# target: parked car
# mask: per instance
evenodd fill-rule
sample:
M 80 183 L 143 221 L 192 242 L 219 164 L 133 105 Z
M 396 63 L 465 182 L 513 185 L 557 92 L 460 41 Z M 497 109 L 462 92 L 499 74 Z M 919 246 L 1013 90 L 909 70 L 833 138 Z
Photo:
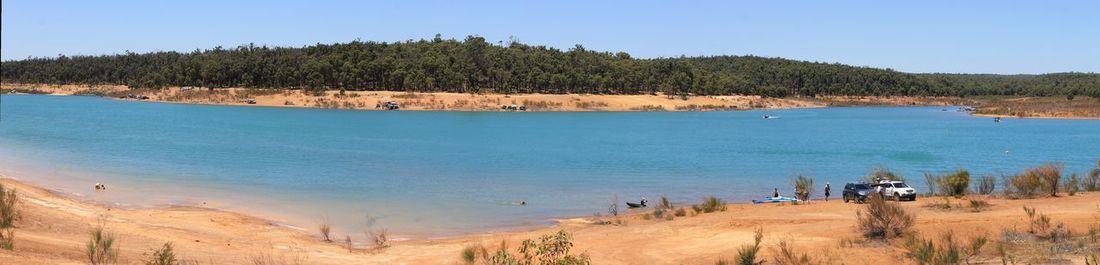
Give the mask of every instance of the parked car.
M 844 188 L 842 194 L 843 201 L 846 203 L 852 201 L 860 203 L 864 202 L 869 194 L 873 191 L 871 185 L 866 183 L 847 183 Z
M 916 201 L 916 190 L 901 181 L 882 181 L 875 187 L 885 198 L 897 200 L 903 200 Z

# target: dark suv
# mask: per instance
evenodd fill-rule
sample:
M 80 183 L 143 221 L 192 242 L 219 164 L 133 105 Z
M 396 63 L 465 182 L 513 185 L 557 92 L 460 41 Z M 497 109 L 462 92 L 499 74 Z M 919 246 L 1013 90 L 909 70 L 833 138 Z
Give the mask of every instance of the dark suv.
M 872 193 L 873 191 L 870 185 L 865 183 L 847 183 L 845 186 L 842 194 L 843 200 L 846 203 L 850 201 L 855 201 L 861 203 L 865 201 L 868 195 Z

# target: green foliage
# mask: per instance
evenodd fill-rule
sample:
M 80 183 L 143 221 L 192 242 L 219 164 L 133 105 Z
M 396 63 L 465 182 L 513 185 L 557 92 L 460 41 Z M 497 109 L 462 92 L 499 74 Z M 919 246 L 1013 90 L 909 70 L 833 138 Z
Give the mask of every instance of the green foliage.
M 719 211 L 725 211 L 726 209 L 725 203 L 720 199 L 713 196 L 705 196 L 702 203 L 692 206 L 693 210 L 697 213 L 709 213 Z
M 171 242 L 169 242 L 164 244 L 161 248 L 153 252 L 151 259 L 144 262 L 147 265 L 175 265 L 179 264 L 176 258 Z
M 794 180 L 795 192 L 796 198 L 803 201 L 808 201 L 812 193 L 813 186 L 814 182 L 812 177 L 801 175 L 797 175 Z
M 982 248 L 989 240 L 984 236 L 980 236 L 973 239 L 964 245 L 959 243 L 952 233 L 949 232 L 942 234 L 939 244 L 930 239 L 924 239 L 914 235 L 908 236 L 904 245 L 908 252 L 907 256 L 911 258 L 919 264 L 936 265 L 945 265 L 970 264 L 970 260 L 980 254 Z
M 880 166 L 872 169 L 871 173 L 867 177 L 868 183 L 878 183 L 879 180 L 900 181 L 904 181 L 904 177 L 891 171 L 887 168 Z
M 115 238 L 113 234 L 104 231 L 100 226 L 92 230 L 90 239 L 86 246 L 86 255 L 90 264 L 94 265 L 107 264 L 116 264 L 119 250 L 117 245 L 115 245 Z
M 1073 196 L 1080 191 L 1080 179 L 1077 173 L 1072 173 L 1068 180 L 1065 180 L 1063 185 L 1064 185 L 1063 189 L 1069 196 Z
M 864 209 L 857 210 L 857 228 L 867 239 L 888 239 L 897 237 L 908 233 L 914 222 L 914 217 L 900 206 L 896 204 L 887 203 L 883 196 L 873 192 L 868 198 Z
M 494 253 L 490 254 L 482 247 L 468 247 L 463 250 L 462 257 L 463 261 L 469 264 L 502 265 L 583 265 L 592 264 L 590 259 L 586 254 L 572 255 L 568 253 L 573 246 L 571 236 L 562 229 L 558 232 L 541 236 L 537 242 L 529 239 L 521 242 L 520 247 L 514 252 L 510 252 L 504 242 Z
M 969 172 L 964 169 L 960 169 L 953 173 L 944 175 L 938 178 L 940 189 L 944 194 L 942 195 L 954 196 L 958 197 L 966 194 L 968 187 L 969 189 L 970 176 Z
M 388 43 L 355 41 L 339 44 L 320 44 L 299 48 L 257 46 L 250 44 L 228 49 L 221 47 L 190 52 L 131 53 L 95 56 L 64 56 L 3 61 L 0 76 L 6 82 L 65 84 L 119 84 L 139 88 L 161 88 L 170 86 L 296 88 L 318 91 L 327 89 L 458 92 L 643 94 L 657 92 L 678 96 L 744 94 L 770 97 L 832 95 L 970 96 L 975 95 L 1018 95 L 1039 96 L 1076 94 L 1100 98 L 1100 75 L 1091 73 L 1060 73 L 1039 75 L 911 74 L 885 69 L 752 56 L 721 56 L 636 59 L 627 54 L 593 51 L 579 45 L 567 50 L 510 41 L 496 45 L 479 36 L 468 36 L 463 40 L 437 38 Z
M 12 250 L 14 247 L 14 234 L 15 222 L 19 220 L 21 216 L 18 207 L 19 198 L 15 189 L 7 189 L 0 183 L 0 249 Z

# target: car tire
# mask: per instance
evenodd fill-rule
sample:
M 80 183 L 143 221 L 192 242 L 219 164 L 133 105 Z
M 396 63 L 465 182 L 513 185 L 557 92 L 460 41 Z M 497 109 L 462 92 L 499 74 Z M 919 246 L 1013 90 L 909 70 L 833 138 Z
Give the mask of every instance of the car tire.
M 898 193 L 894 193 L 894 198 L 892 198 L 896 201 L 901 201 L 902 199 Z
M 845 203 L 849 203 L 850 200 L 848 196 L 842 196 L 843 198 L 843 202 Z

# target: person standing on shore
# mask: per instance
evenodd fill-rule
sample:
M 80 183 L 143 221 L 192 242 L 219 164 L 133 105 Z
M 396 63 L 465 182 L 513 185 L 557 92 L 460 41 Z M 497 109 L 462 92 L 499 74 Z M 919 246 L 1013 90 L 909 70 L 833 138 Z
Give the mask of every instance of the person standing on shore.
M 827 202 L 829 198 L 831 190 L 830 184 L 831 183 L 827 182 L 824 188 L 824 194 L 826 203 Z

